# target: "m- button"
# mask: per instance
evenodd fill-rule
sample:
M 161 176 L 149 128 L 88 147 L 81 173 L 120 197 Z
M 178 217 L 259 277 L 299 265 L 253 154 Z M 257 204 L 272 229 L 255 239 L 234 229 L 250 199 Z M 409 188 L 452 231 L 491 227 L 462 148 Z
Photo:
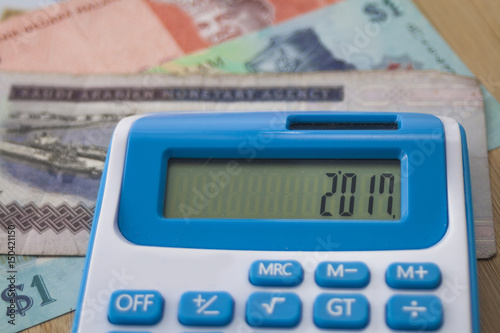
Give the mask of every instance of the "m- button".
M 396 289 L 433 289 L 438 287 L 441 282 L 441 273 L 439 267 L 432 263 L 392 263 L 386 271 L 386 281 L 389 286 Z
M 316 282 L 320 287 L 339 288 L 361 288 L 367 285 L 370 279 L 370 273 L 368 267 L 363 262 L 324 262 L 319 264 L 316 270 L 315 277 Z
M 296 261 L 270 261 L 260 260 L 252 263 L 249 273 L 249 279 L 252 284 L 258 286 L 279 286 L 290 287 L 298 285 L 303 281 L 303 270 L 301 265 Z

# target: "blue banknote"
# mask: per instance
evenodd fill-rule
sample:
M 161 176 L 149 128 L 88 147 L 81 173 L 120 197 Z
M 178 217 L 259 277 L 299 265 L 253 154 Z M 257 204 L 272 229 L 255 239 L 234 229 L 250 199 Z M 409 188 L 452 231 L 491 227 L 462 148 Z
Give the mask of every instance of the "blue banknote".
M 24 256 L 17 256 L 1 255 L 0 260 L 0 332 L 5 333 L 17 332 L 71 311 L 75 310 L 85 258 L 40 258 Z

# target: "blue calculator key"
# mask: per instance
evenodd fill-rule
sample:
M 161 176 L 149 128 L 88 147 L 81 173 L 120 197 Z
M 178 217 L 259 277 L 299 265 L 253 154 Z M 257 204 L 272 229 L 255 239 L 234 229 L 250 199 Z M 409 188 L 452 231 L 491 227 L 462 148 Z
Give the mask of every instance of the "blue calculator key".
M 362 329 L 368 325 L 370 316 L 370 308 L 368 300 L 363 295 L 357 294 L 321 294 L 315 299 L 313 310 L 313 320 L 316 326 L 320 328 L 333 329 Z
M 441 327 L 443 320 L 443 309 L 441 301 L 438 297 L 431 295 L 395 295 L 390 298 L 387 304 L 386 311 L 386 315 L 387 325 L 391 328 L 397 330 L 434 331 Z
M 299 262 L 291 260 L 285 261 L 270 261 L 260 260 L 252 263 L 249 274 L 249 279 L 252 284 L 258 286 L 275 286 L 292 287 L 300 284 L 303 280 L 303 269 Z
M 441 273 L 439 268 L 436 264 L 430 263 L 392 263 L 386 271 L 386 281 L 389 286 L 396 289 L 436 289 L 441 283 Z
M 370 280 L 370 272 L 366 264 L 359 262 L 323 262 L 318 265 L 315 274 L 315 279 L 317 284 L 322 287 L 341 288 L 361 288 L 367 285 Z
M 152 290 L 118 290 L 112 293 L 109 306 L 108 318 L 111 323 L 119 325 L 153 325 L 159 322 L 163 316 L 164 300 L 162 296 L 158 291 Z
M 246 319 L 248 324 L 253 327 L 293 327 L 299 324 L 301 320 L 302 306 L 300 298 L 294 293 L 256 292 L 251 294 L 247 302 L 246 311 Z
M 181 324 L 188 326 L 224 326 L 230 323 L 233 318 L 234 300 L 230 294 L 226 292 L 213 292 L 191 291 L 183 294 L 180 301 L 179 308 L 178 318 Z

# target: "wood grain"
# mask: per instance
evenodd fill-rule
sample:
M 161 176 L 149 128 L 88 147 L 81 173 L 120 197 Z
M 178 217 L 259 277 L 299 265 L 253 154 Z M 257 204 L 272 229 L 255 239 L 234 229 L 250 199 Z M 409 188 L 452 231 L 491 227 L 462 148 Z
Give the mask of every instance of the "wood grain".
M 423 13 L 456 53 L 479 80 L 499 101 L 500 99 L 500 0 L 435 0 L 431 1 L 423 0 L 414 1 Z
M 415 0 L 414 2 L 474 74 L 496 98 L 500 101 L 500 0 Z M 498 333 L 500 325 L 500 254 L 495 258 L 478 261 L 478 276 L 480 296 L 481 327 L 482 333 Z M 500 148 L 489 151 L 489 160 L 494 219 L 497 239 L 500 240 Z M 39 333 L 70 332 L 74 313 L 71 313 L 24 331 L 28 333 Z
M 494 95 L 496 99 L 500 101 L 500 0 L 432 0 L 415 0 L 416 4 L 423 13 L 485 87 Z M 480 310 L 481 332 L 486 333 L 494 333 L 499 332 L 500 322 L 500 255 L 491 259 L 478 261 L 478 279 L 480 299 Z M 497 243 L 497 251 L 500 253 L 498 242 L 500 238 L 500 147 L 489 152 L 489 161 L 494 220 Z
M 483 333 L 491 333 L 498 332 L 500 325 L 500 318 L 499 314 L 500 304 L 500 255 L 497 254 L 493 259 L 483 260 L 478 261 L 478 279 L 480 299 L 480 308 L 481 328 Z M 500 147 L 489 152 L 489 158 L 490 176 L 495 226 L 495 231 L 497 242 L 497 250 L 500 254 L 500 249 L 498 241 L 500 238 L 500 223 L 499 219 L 500 215 Z

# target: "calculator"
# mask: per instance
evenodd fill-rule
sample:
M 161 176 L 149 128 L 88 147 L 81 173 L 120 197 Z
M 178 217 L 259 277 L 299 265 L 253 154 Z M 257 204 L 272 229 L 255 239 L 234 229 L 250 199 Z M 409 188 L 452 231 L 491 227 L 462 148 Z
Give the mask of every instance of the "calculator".
M 235 332 L 396 332 L 431 331 L 455 333 L 479 332 L 478 302 L 470 177 L 465 131 L 455 120 L 431 115 L 406 113 L 286 112 L 198 113 L 161 113 L 128 117 L 119 123 L 113 135 L 98 198 L 78 305 L 73 328 L 73 332 Z

